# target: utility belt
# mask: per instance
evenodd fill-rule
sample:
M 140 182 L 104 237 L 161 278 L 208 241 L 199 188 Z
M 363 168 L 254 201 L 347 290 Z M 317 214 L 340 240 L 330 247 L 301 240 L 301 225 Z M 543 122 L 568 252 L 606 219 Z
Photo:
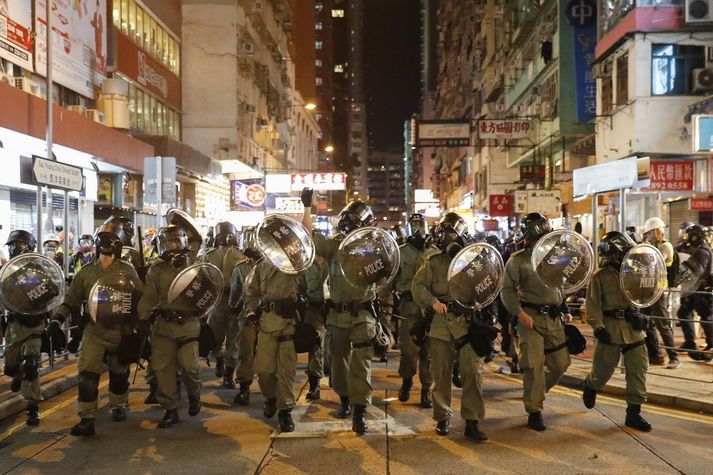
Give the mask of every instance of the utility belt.
M 373 314 L 373 301 L 365 302 L 354 301 L 347 303 L 338 303 L 327 300 L 327 307 L 334 310 L 339 313 L 351 313 L 352 316 L 356 317 L 360 310 L 366 310 Z
M 548 315 L 552 318 L 559 318 L 561 314 L 561 309 L 559 305 L 545 305 L 535 304 L 527 302 L 521 301 L 520 304 L 522 308 L 535 310 L 539 313 Z
M 644 330 L 649 319 L 637 310 L 631 309 L 613 309 L 603 311 L 602 313 L 605 317 L 618 320 L 623 320 L 630 324 L 634 330 Z
M 400 300 L 408 302 L 413 301 L 413 297 L 412 292 L 408 291 L 404 291 L 402 292 L 397 292 L 397 295 Z
M 192 321 L 196 318 L 192 316 L 187 316 L 180 312 L 175 310 L 165 309 L 158 309 L 157 312 L 157 316 L 165 321 L 182 325 L 190 321 Z
M 324 306 L 324 301 L 315 301 L 307 299 L 307 305 L 309 308 L 313 308 L 322 309 Z
M 298 304 L 297 300 L 287 298 L 279 300 L 261 302 L 260 307 L 264 312 L 268 312 L 275 313 L 285 319 L 295 319 L 297 316 Z

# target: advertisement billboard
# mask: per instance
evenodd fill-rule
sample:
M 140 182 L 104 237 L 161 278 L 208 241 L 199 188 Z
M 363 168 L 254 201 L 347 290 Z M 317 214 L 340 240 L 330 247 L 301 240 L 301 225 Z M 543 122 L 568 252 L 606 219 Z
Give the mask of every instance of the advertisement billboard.
M 440 146 L 453 147 L 470 146 L 470 141 L 471 125 L 469 121 L 456 120 L 448 121 L 433 121 L 421 120 L 417 122 L 416 143 L 416 147 L 435 147 Z
M 300 173 L 291 175 L 291 191 L 302 191 L 302 188 L 309 187 L 317 191 L 329 191 L 346 190 L 346 179 L 347 175 L 344 173 Z
M 52 59 L 53 81 L 91 99 L 95 97 L 95 87 L 99 87 L 106 77 L 107 37 L 107 0 L 95 0 L 78 2 L 65 0 L 54 0 L 52 4 L 53 54 Z M 35 63 L 36 71 L 40 74 L 46 74 L 47 67 L 46 22 L 46 0 L 35 0 L 35 28 L 36 34 Z
M 32 26 L 32 11 L 31 2 L 24 0 L 0 0 L 0 57 L 1 57 L 30 71 L 33 71 Z

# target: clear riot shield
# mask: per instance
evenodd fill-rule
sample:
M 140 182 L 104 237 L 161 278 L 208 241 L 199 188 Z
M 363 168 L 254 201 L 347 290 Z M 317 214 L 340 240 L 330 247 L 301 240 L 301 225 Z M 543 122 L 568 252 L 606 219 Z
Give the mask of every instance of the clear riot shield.
M 87 302 L 87 310 L 93 322 L 108 328 L 113 328 L 122 323 L 136 324 L 138 320 L 137 308 L 141 295 L 131 279 L 123 272 L 102 276 L 91 288 Z
M 667 285 L 667 272 L 664 257 L 658 249 L 648 244 L 639 244 L 628 251 L 622 261 L 620 272 L 620 286 L 626 297 L 635 307 L 642 308 L 651 306 L 661 297 Z
M 219 301 L 223 288 L 223 277 L 219 268 L 213 264 L 205 263 L 198 263 L 188 267 L 180 272 L 171 283 L 168 293 L 168 301 L 170 306 L 183 309 L 191 307 L 191 316 L 201 317 L 208 314 Z
M 448 273 L 449 294 L 462 306 L 477 310 L 481 309 L 492 303 L 502 289 L 504 274 L 504 265 L 500 253 L 491 245 L 483 242 L 479 242 L 463 248 L 450 263 Z
M 181 226 L 185 231 L 188 238 L 188 245 L 190 249 L 189 257 L 191 257 L 191 261 L 195 261 L 203 243 L 203 239 L 192 217 L 180 209 L 174 209 L 167 210 L 166 217 L 167 224 L 173 224 Z
M 315 249 L 313 241 L 307 229 L 300 223 L 287 216 L 274 214 L 266 217 L 258 226 L 256 232 L 256 241 L 258 249 L 265 257 L 269 261 L 282 272 L 289 274 L 298 274 L 311 266 L 315 257 Z
M 25 253 L 10 260 L 2 269 L 0 273 L 0 299 L 6 308 L 19 315 L 37 315 L 47 312 L 60 305 L 64 299 L 66 287 L 64 276 L 60 267 L 53 259 L 38 253 Z
M 539 278 L 546 286 L 563 290 L 567 294 L 575 292 L 586 285 L 594 269 L 594 256 L 590 243 L 580 234 L 567 230 L 557 230 L 547 234 L 538 240 L 533 249 L 531 259 L 531 263 Z
M 338 268 L 349 284 L 360 289 L 372 289 L 377 290 L 389 284 L 393 279 L 398 271 L 400 262 L 400 251 L 394 238 L 385 229 L 374 227 L 364 227 L 353 231 L 344 238 L 337 251 L 336 259 Z

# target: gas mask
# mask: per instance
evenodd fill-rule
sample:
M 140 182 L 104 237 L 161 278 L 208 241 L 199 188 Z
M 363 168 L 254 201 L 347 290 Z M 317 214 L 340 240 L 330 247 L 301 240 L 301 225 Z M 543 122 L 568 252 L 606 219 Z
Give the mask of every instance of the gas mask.
M 413 246 L 420 251 L 424 250 L 426 246 L 426 236 L 419 232 L 417 232 L 407 238 L 407 242 Z
M 7 245 L 9 253 L 9 256 L 11 259 L 20 255 L 26 252 L 30 248 L 25 242 L 19 241 L 13 241 Z
M 163 259 L 171 263 L 172 266 L 176 269 L 180 269 L 187 265 L 188 259 L 186 252 L 182 251 L 175 251 L 167 254 L 167 256 Z
M 44 255 L 52 259 L 54 259 L 57 253 L 58 245 L 54 242 L 48 242 L 43 245 L 43 251 Z
M 445 250 L 448 255 L 451 259 L 455 257 L 463 248 L 463 246 L 457 242 L 451 242 L 446 246 Z
M 96 243 L 98 253 L 102 255 L 117 257 L 120 253 L 121 245 L 118 239 L 110 234 L 106 233 L 103 233 L 98 236 Z

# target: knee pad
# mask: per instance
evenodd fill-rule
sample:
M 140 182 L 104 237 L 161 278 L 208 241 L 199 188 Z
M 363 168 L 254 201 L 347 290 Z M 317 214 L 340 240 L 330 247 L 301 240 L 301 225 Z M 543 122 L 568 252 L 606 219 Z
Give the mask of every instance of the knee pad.
M 79 373 L 78 390 L 78 398 L 79 402 L 93 402 L 97 400 L 98 396 L 98 386 L 100 375 L 96 373 L 84 371 Z
M 20 370 L 19 366 L 12 366 L 6 365 L 4 368 L 4 374 L 9 377 L 14 378 L 19 374 Z
M 39 358 L 34 355 L 25 355 L 22 360 L 20 364 L 20 374 L 24 380 L 29 381 L 33 381 L 38 378 L 39 372 Z
M 110 392 L 117 395 L 121 395 L 125 393 L 129 388 L 129 371 L 117 374 L 109 372 L 109 388 Z

